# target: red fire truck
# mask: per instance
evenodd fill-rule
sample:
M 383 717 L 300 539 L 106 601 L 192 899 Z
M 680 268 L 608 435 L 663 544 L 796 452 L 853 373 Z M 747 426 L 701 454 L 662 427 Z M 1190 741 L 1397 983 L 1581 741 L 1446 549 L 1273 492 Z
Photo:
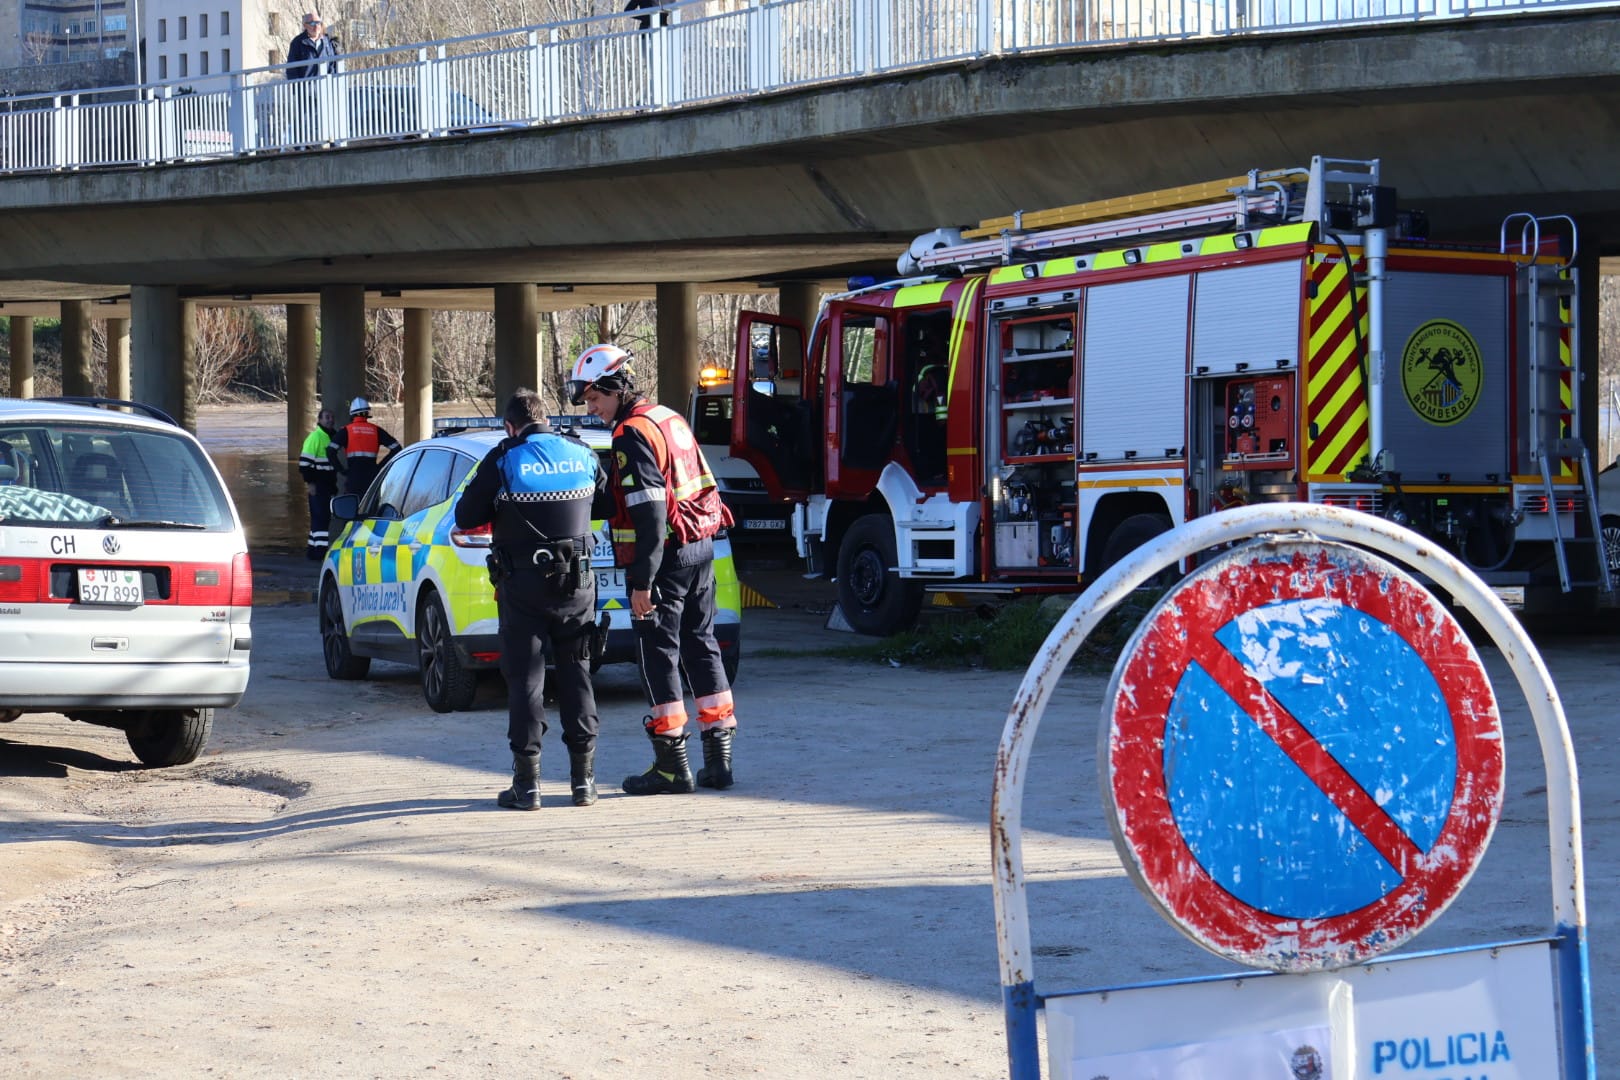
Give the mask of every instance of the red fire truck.
M 772 498 L 792 504 L 795 542 L 812 571 L 835 573 L 843 616 L 860 632 L 890 634 L 914 621 L 927 588 L 952 593 L 1074 591 L 1135 547 L 1190 518 L 1250 501 L 1306 501 L 1358 508 L 1410 526 L 1460 557 L 1505 594 L 1570 603 L 1608 587 L 1578 393 L 1587 372 L 1578 352 L 1574 222 L 1567 218 L 1509 217 L 1487 247 L 1429 243 L 1422 214 L 1400 210 L 1376 162 L 1315 158 L 1309 165 L 991 221 L 920 236 L 899 263 L 903 277 L 828 298 L 812 331 L 780 316 L 744 312 L 738 337 L 732 425 L 733 452 L 755 464 Z

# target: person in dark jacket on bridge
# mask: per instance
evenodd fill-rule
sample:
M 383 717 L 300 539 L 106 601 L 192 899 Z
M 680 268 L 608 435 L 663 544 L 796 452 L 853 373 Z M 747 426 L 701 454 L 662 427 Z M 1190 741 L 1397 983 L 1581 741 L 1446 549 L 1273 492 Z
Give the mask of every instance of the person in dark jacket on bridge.
M 331 74 L 337 71 L 337 49 L 335 40 L 325 35 L 325 24 L 318 14 L 311 12 L 303 15 L 303 31 L 290 42 L 287 57 L 289 66 L 304 61 L 313 61 L 299 66 L 290 66 L 286 69 L 286 78 L 295 79 L 319 75 L 324 61 L 326 73 Z
M 668 25 L 669 15 L 667 8 L 672 0 L 629 0 L 624 9 L 625 13 L 640 11 L 645 11 L 649 13 L 634 16 L 641 30 L 651 30 L 656 18 L 658 26 Z

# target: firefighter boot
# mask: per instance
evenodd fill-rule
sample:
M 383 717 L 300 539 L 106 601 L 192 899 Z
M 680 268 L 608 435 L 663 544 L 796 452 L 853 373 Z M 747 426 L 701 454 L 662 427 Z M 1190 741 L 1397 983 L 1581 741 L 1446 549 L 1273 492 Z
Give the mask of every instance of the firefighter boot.
M 684 732 L 677 735 L 657 735 L 648 731 L 655 750 L 655 763 L 643 774 L 629 776 L 622 782 L 622 790 L 629 795 L 646 795 L 691 793 L 695 790 L 694 779 L 689 767 L 686 743 L 689 736 Z
M 594 804 L 598 797 L 594 777 L 594 749 L 581 752 L 570 751 L 572 803 L 576 806 L 588 806 Z
M 539 777 L 540 755 L 536 752 L 531 754 L 513 754 L 513 780 L 510 788 L 499 793 L 497 799 L 498 807 L 531 811 L 540 809 Z
M 735 728 L 725 727 L 710 729 L 702 732 L 701 739 L 704 765 L 697 773 L 696 781 L 699 786 L 719 790 L 729 788 L 734 782 L 731 766 L 731 751 Z

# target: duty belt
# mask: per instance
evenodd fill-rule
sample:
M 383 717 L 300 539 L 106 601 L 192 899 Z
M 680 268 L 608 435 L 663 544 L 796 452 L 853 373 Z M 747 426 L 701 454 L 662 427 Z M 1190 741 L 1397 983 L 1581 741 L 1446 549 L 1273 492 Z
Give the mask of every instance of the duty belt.
M 509 576 L 519 568 L 534 566 L 548 579 L 555 579 L 564 593 L 572 593 L 588 579 L 590 568 L 588 545 L 576 538 L 565 538 L 534 544 L 511 545 L 507 544 L 496 545 L 489 561 L 492 583 L 499 584 L 499 580 Z

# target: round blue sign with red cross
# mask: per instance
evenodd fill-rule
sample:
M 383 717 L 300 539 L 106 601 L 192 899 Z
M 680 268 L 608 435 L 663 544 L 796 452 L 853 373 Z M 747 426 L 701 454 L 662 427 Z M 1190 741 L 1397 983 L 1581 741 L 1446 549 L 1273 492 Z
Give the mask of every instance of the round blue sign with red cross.
M 1347 966 L 1389 951 L 1431 923 L 1458 894 L 1483 855 L 1501 810 L 1504 772 L 1501 723 L 1488 677 L 1462 628 L 1434 596 L 1392 563 L 1350 546 L 1308 540 L 1264 539 L 1227 552 L 1180 583 L 1149 613 L 1116 666 L 1104 707 L 1103 785 L 1117 846 L 1129 872 L 1169 920 L 1206 948 L 1249 966 L 1294 972 Z

